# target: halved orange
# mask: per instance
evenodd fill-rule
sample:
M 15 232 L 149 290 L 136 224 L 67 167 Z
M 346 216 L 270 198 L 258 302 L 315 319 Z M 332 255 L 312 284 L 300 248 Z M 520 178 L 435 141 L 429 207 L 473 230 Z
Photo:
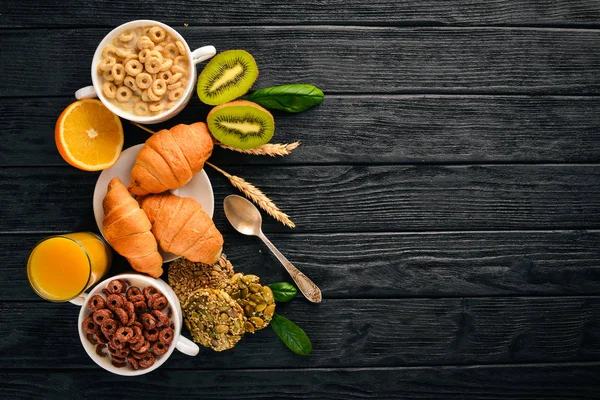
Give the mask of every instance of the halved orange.
M 60 154 L 67 163 L 82 170 L 91 171 L 103 170 L 113 165 L 118 159 L 121 153 L 124 141 L 124 137 L 122 125 L 118 116 L 114 114 L 97 99 L 84 99 L 75 102 L 70 105 L 62 112 L 57 121 L 55 129 L 55 137 L 56 145 Z

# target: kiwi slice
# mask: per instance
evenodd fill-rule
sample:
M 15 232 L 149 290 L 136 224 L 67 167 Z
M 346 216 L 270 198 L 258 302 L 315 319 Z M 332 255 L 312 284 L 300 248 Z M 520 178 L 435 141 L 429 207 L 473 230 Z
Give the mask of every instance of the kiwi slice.
M 197 84 L 197 92 L 201 101 L 210 105 L 218 105 L 226 103 L 239 97 L 247 93 L 258 77 L 258 68 L 255 60 L 251 54 L 243 50 L 229 50 L 216 55 L 206 66 L 200 75 Z
M 207 117 L 207 124 L 212 135 L 221 142 L 227 145 L 241 149 L 247 149 L 257 147 L 268 142 L 273 137 L 275 126 L 274 119 L 270 112 L 253 102 L 242 100 L 238 100 L 215 107 L 210 112 Z

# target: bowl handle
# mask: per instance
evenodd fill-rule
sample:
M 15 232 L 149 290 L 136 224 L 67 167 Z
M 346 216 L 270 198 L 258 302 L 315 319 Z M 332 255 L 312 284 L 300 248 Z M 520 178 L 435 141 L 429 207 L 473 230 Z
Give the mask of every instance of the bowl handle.
M 216 54 L 216 48 L 213 46 L 205 46 L 195 50 L 192 52 L 192 56 L 193 62 L 195 65 L 212 57 Z
M 196 356 L 199 352 L 199 347 L 195 343 L 184 337 L 180 335 L 176 345 L 177 350 L 189 356 Z
M 70 301 L 69 302 L 78 306 L 82 306 L 87 300 L 88 294 L 86 293 L 82 293 Z
M 94 86 L 88 86 L 80 89 L 75 92 L 75 96 L 77 100 L 79 100 L 89 98 L 96 98 L 98 97 L 96 92 Z

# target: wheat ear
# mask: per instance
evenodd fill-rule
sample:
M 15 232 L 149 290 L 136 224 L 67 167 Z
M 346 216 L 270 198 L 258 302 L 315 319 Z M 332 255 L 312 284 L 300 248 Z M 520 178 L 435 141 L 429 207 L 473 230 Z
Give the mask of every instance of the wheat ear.
M 252 184 L 239 177 L 230 174 L 218 167 L 206 161 L 205 164 L 211 167 L 225 176 L 230 180 L 231 184 L 243 193 L 247 197 L 257 204 L 261 208 L 278 221 L 291 228 L 295 228 L 295 224 L 290 219 L 288 215 L 284 213 L 276 206 L 274 202 L 267 197 L 263 192 Z
M 301 143 L 298 141 L 287 144 L 265 144 L 255 148 L 247 149 L 241 149 L 229 146 L 219 142 L 219 146 L 225 149 L 245 154 L 254 155 L 267 155 L 273 157 L 281 156 L 285 156 L 291 154 L 291 151 L 298 147 Z

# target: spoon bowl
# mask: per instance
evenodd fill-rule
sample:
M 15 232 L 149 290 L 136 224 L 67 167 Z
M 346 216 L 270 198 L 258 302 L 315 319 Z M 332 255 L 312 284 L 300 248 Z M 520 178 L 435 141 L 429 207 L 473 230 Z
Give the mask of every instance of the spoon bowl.
M 240 196 L 232 195 L 226 198 L 224 202 L 224 211 L 227 218 L 233 227 L 239 232 L 245 235 L 257 236 L 261 233 L 262 219 L 260 212 L 251 202 Z

